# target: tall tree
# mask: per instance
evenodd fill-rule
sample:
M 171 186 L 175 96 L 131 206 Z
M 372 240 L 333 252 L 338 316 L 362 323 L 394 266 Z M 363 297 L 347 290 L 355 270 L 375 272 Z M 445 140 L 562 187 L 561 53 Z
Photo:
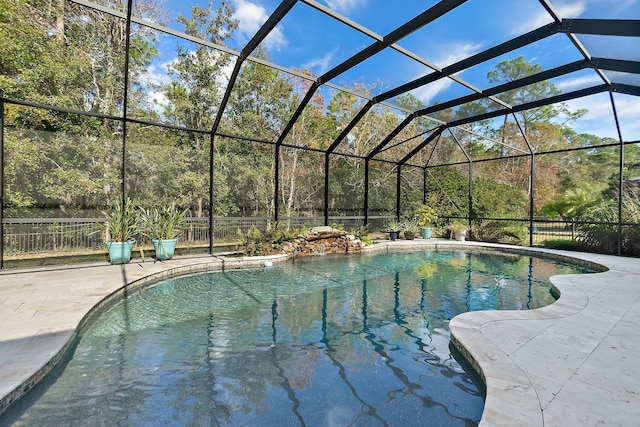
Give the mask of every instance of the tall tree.
M 177 58 L 169 64 L 168 69 L 171 81 L 164 89 L 164 94 L 168 102 L 164 109 L 164 116 L 169 122 L 185 127 L 202 130 L 211 130 L 218 110 L 225 85 L 224 70 L 230 66 L 233 58 L 228 54 L 201 44 L 194 45 L 178 45 L 177 50 Z M 233 10 L 229 4 L 223 1 L 220 7 L 214 9 L 213 3 L 209 2 L 206 9 L 199 5 L 192 6 L 190 19 L 179 13 L 177 21 L 183 25 L 185 34 L 210 42 L 223 45 L 237 26 L 237 21 L 232 18 Z M 201 133 L 190 133 L 181 143 L 189 145 L 195 152 L 191 157 L 193 162 L 187 167 L 200 179 L 199 187 L 203 189 L 208 187 L 208 152 L 209 136 Z M 202 190 L 191 203 L 195 216 L 203 216 L 205 205 L 208 199 L 208 192 Z M 221 176 L 215 176 L 215 183 L 220 190 L 226 184 Z M 218 201 L 214 201 L 214 207 L 219 206 Z

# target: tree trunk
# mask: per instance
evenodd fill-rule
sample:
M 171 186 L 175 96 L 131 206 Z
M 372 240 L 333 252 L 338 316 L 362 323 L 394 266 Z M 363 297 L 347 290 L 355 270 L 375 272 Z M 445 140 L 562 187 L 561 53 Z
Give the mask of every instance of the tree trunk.
M 56 30 L 56 34 L 55 36 L 56 40 L 61 41 L 64 39 L 65 27 L 65 0 L 57 0 L 56 15 L 56 25 L 55 23 Z

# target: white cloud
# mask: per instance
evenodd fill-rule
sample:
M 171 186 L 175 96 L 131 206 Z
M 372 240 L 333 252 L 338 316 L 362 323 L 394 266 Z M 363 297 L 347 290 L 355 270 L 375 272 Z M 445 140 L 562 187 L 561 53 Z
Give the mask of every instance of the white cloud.
M 426 57 L 433 63 L 440 67 L 445 67 L 470 56 L 480 51 L 485 44 L 481 42 L 457 42 L 459 43 L 441 44 L 438 45 L 439 49 L 437 52 L 428 53 Z M 443 78 L 426 86 L 416 89 L 412 93 L 426 105 L 431 105 L 437 95 L 445 91 L 451 87 L 454 81 L 448 78 Z M 457 73 L 456 76 L 459 76 L 464 73 Z
M 423 86 L 410 92 L 419 99 L 426 105 L 431 105 L 438 94 L 447 90 L 453 84 L 453 80 L 446 78 L 444 78 L 425 86 Z
M 269 17 L 264 7 L 258 4 L 245 0 L 234 0 L 235 11 L 232 18 L 239 20 L 238 30 L 239 35 L 247 41 L 252 38 Z M 264 41 L 269 49 L 278 50 L 288 44 L 281 25 L 277 25 L 269 34 Z
M 640 97 L 628 95 L 614 95 L 614 99 L 623 137 L 624 141 L 640 141 L 640 122 L 637 117 L 640 117 Z
M 594 73 L 593 75 L 580 77 L 569 79 L 563 80 L 555 84 L 556 88 L 563 92 L 567 92 L 582 88 L 600 84 L 604 83 L 598 75 Z
M 436 54 L 428 57 L 429 59 L 433 58 L 433 63 L 440 67 L 446 67 L 479 52 L 483 47 L 486 44 L 482 42 L 470 42 L 466 42 L 446 43 L 442 43 L 439 45 L 440 49 Z
M 540 27 L 546 24 L 553 22 L 553 19 L 546 10 L 540 7 L 536 13 L 532 14 L 528 11 L 522 10 L 523 14 L 519 17 L 515 17 L 510 21 L 518 24 L 512 29 L 512 34 L 522 34 Z M 582 1 L 572 1 L 572 2 L 561 4 L 554 4 L 554 9 L 559 18 L 578 17 L 585 11 L 586 7 L 585 3 Z
M 152 63 L 140 77 L 140 81 L 142 85 L 147 87 L 149 91 L 148 94 L 149 99 L 157 106 L 156 111 L 159 113 L 163 112 L 161 106 L 169 105 L 164 93 L 155 90 L 156 88 L 160 88 L 168 84 L 171 79 L 168 74 L 167 69 L 170 62 L 166 62 L 158 65 Z
M 320 75 L 324 73 L 331 68 L 332 63 L 336 50 L 329 52 L 324 56 L 312 59 L 301 65 L 303 69 L 308 69 L 316 74 Z
M 618 136 L 616 128 L 611 104 L 608 93 L 602 94 L 569 101 L 567 104 L 571 110 L 576 110 L 582 108 L 587 109 L 588 113 L 582 118 L 570 125 L 577 133 L 588 133 L 603 137 L 610 137 L 617 140 Z M 640 140 L 640 123 L 637 119 L 640 115 L 640 98 L 632 96 L 620 95 L 614 95 L 614 100 L 623 138 L 626 141 Z
M 325 0 L 326 4 L 332 9 L 336 11 L 341 13 L 346 14 L 357 7 L 366 5 L 367 0 Z
M 169 83 L 170 79 L 168 75 L 168 67 L 171 62 L 165 62 L 158 65 L 152 64 L 148 67 L 146 71 L 141 77 L 141 81 L 150 86 L 155 85 L 164 85 Z

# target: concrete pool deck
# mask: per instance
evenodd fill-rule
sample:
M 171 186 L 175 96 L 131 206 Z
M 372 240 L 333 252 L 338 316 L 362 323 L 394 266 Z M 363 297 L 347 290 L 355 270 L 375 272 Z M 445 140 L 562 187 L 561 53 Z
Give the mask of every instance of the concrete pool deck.
M 637 426 L 640 419 L 640 259 L 582 253 L 518 248 L 518 251 L 533 251 L 574 258 L 606 266 L 610 271 L 595 274 L 555 276 L 552 281 L 562 294 L 558 302 L 540 309 L 525 311 L 494 311 L 465 313 L 454 318 L 450 323 L 452 341 L 482 373 L 487 386 L 487 394 L 481 426 Z M 207 256 L 184 256 L 165 262 L 152 262 L 111 265 L 105 263 L 2 271 L 0 275 L 0 414 L 39 381 L 63 355 L 88 313 L 110 295 L 125 292 L 128 285 L 143 283 L 188 272 L 242 268 L 250 263 L 261 266 L 265 259 L 222 258 Z M 515 249 L 510 246 L 431 239 L 425 240 L 386 242 L 370 247 L 370 251 L 384 251 L 388 248 L 420 247 L 442 249 L 491 247 Z

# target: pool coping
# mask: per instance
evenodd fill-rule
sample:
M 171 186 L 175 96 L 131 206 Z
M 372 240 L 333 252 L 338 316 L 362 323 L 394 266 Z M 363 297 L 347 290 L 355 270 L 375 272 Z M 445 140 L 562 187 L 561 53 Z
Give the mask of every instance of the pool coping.
M 551 280 L 561 295 L 556 303 L 540 309 L 523 311 L 486 311 L 463 313 L 450 321 L 451 343 L 475 368 L 486 384 L 485 408 L 480 425 L 485 426 L 611 425 L 630 425 L 640 417 L 640 364 L 636 361 L 640 346 L 640 259 L 476 242 L 460 242 L 441 239 L 381 242 L 365 248 L 368 253 L 417 249 L 497 249 L 520 253 L 535 253 L 543 256 L 575 259 L 609 268 L 605 273 L 554 276 Z M 265 261 L 285 261 L 289 256 L 238 258 L 207 256 L 180 256 L 166 262 L 149 262 L 120 265 L 96 264 L 0 271 L 0 414 L 5 411 L 52 370 L 74 341 L 78 331 L 89 318 L 112 300 L 136 286 L 143 286 L 172 276 L 203 271 L 262 267 Z

